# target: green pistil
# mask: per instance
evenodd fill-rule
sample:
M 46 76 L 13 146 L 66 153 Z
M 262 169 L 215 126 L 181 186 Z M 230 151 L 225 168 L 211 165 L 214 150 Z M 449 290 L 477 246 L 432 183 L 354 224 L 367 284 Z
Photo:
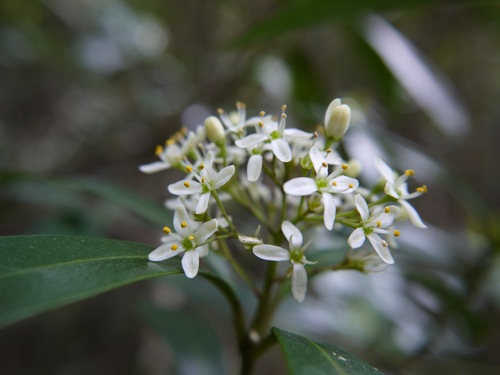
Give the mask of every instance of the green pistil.
M 318 189 L 318 190 L 328 187 L 328 182 L 325 180 L 317 180 L 316 182 Z
M 302 259 L 303 256 L 302 251 L 298 250 L 294 250 L 296 251 L 291 251 L 290 257 L 291 261 L 296 262 L 294 263 L 299 263 Z
M 270 137 L 273 141 L 274 140 L 281 138 L 282 138 L 282 137 L 281 133 L 277 130 L 273 131 L 270 135 Z

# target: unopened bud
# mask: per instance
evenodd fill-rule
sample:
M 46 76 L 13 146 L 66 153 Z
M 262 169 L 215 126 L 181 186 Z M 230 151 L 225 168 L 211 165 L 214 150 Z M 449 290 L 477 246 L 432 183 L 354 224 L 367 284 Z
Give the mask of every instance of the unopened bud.
M 225 139 L 225 134 L 223 126 L 221 122 L 218 118 L 214 116 L 211 116 L 206 119 L 204 124 L 206 132 L 207 135 L 210 140 L 215 143 L 220 143 L 224 141 Z
M 325 116 L 325 129 L 326 135 L 332 137 L 337 140 L 342 138 L 349 126 L 351 111 L 349 106 L 345 104 L 341 104 L 341 99 L 336 99 L 332 101 L 327 109 Z
M 315 193 L 314 193 L 308 197 L 307 201 L 308 207 L 311 212 L 321 212 L 321 211 L 323 207 L 322 198 L 321 194 Z

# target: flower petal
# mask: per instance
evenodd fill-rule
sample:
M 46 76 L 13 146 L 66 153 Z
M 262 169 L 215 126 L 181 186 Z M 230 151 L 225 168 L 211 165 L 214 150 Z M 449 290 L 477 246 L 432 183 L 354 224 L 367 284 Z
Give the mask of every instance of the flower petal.
M 286 261 L 290 260 L 290 252 L 283 248 L 273 245 L 264 244 L 262 245 L 258 245 L 253 248 L 254 254 L 258 257 L 265 260 L 276 261 Z
M 358 248 L 362 246 L 365 241 L 366 237 L 365 236 L 364 229 L 362 228 L 356 228 L 351 234 L 348 239 L 348 243 L 351 248 Z
M 333 227 L 336 215 L 336 209 L 335 198 L 330 194 L 326 192 L 322 192 L 322 201 L 324 208 L 323 217 L 324 215 L 324 224 L 326 228 L 327 229 L 332 231 Z
M 317 172 L 323 167 L 323 163 L 325 160 L 323 153 L 318 147 L 319 146 L 315 145 L 310 149 L 309 154 L 310 158 L 314 166 L 315 171 Z
M 200 258 L 203 257 L 207 256 L 209 252 L 209 247 L 206 243 L 206 245 L 203 245 L 196 248 L 195 250 L 199 255 Z
M 231 178 L 234 174 L 235 172 L 235 168 L 234 164 L 224 168 L 220 171 L 217 174 L 215 178 L 215 188 L 217 189 L 226 184 Z
M 379 157 L 375 158 L 375 163 L 377 168 L 383 177 L 386 181 L 392 184 L 394 184 L 395 180 L 395 178 L 393 170 Z
M 195 230 L 193 235 L 194 235 L 196 243 L 198 244 L 202 244 L 203 243 L 216 231 L 218 227 L 218 223 L 217 219 L 213 219 L 209 221 L 202 224 Z
M 244 138 L 235 141 L 236 146 L 243 148 L 250 148 L 255 146 L 267 140 L 268 139 L 266 135 L 261 133 L 255 133 L 249 135 Z
M 359 213 L 361 217 L 362 221 L 366 221 L 369 217 L 369 213 L 370 213 L 368 205 L 366 201 L 360 194 L 356 194 L 354 197 L 355 204 L 356 208 Z
M 193 250 L 190 250 L 185 252 L 181 262 L 182 264 L 183 269 L 185 273 L 188 278 L 193 278 L 197 275 L 199 268 L 199 253 Z
M 190 228 L 191 221 L 190 220 L 186 208 L 182 205 L 178 205 L 175 209 L 173 221 L 174 227 L 177 233 L 184 237 L 192 232 L 196 228 Z M 187 223 L 186 227 L 183 223 Z
M 403 200 L 399 200 L 399 202 L 401 206 L 406 212 L 407 213 L 410 220 L 416 227 L 421 228 L 426 228 L 426 226 L 422 221 L 418 213 L 413 206 L 412 206 L 407 202 Z
M 256 155 L 251 155 L 249 159 L 248 158 L 247 171 L 247 177 L 250 182 L 254 182 L 258 180 L 261 174 L 263 160 L 262 155 L 258 154 L 254 154 Z
M 173 257 L 181 252 L 183 250 L 177 250 L 175 251 L 171 249 L 173 242 L 168 242 L 161 245 L 154 250 L 148 255 L 148 259 L 151 261 L 156 262 L 162 261 Z
M 290 195 L 303 196 L 309 195 L 317 191 L 317 187 L 316 182 L 314 179 L 306 177 L 298 177 L 300 178 L 295 178 L 286 182 L 283 186 L 285 193 Z
M 298 263 L 293 265 L 292 278 L 292 293 L 296 301 L 300 303 L 304 300 L 307 289 L 307 273 L 303 264 Z
M 141 172 L 149 174 L 154 173 L 170 168 L 170 164 L 167 163 L 162 161 L 157 161 L 152 163 L 146 164 L 139 166 L 139 169 Z
M 333 111 L 335 108 L 341 105 L 341 99 L 339 98 L 337 98 L 331 102 L 327 108 L 325 115 L 324 124 L 326 128 L 327 123 L 328 124 Z
M 203 189 L 200 183 L 196 181 L 192 180 L 182 180 L 168 186 L 168 190 L 171 194 L 180 195 L 188 195 L 197 193 L 201 193 Z
M 279 138 L 277 139 L 271 140 L 271 144 L 274 155 L 282 162 L 288 162 L 292 160 L 292 152 L 289 145 L 288 144 L 283 138 Z
M 303 240 L 302 234 L 298 228 L 289 221 L 284 221 L 281 226 L 282 231 L 285 236 L 285 238 L 289 241 L 290 245 L 290 249 L 298 249 L 302 246 Z
M 382 238 L 375 233 L 371 233 L 367 235 L 367 237 L 370 242 L 379 256 L 385 263 L 389 264 L 393 264 L 395 262 L 394 261 L 387 245 L 385 246 L 384 247 L 384 242 L 385 242 Z
M 357 189 L 359 185 L 359 181 L 357 179 L 345 176 L 339 176 L 330 180 L 329 181 L 329 185 L 323 190 L 333 193 L 350 193 Z
M 206 212 L 208 207 L 209 202 L 211 195 L 211 193 L 210 192 L 206 192 L 200 196 L 198 202 L 196 206 L 195 213 L 198 214 L 202 214 Z

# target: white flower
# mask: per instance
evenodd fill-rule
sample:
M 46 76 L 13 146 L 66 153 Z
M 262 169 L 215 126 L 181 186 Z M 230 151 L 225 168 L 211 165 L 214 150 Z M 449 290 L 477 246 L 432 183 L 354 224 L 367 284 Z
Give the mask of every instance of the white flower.
M 209 250 L 206 242 L 211 235 L 216 232 L 218 225 L 217 219 L 213 219 L 200 225 L 199 223 L 191 220 L 184 206 L 180 205 L 176 207 L 173 221 L 174 227 L 177 233 L 171 233 L 169 228 L 165 226 L 164 231 L 169 234 L 165 237 L 165 243 L 160 246 L 150 253 L 148 257 L 149 261 L 159 262 L 173 257 L 181 252 L 185 252 L 182 261 L 182 267 L 187 277 L 193 278 L 197 275 L 199 267 L 199 258 L 207 255 Z
M 238 101 L 236 104 L 237 110 L 226 114 L 222 109 L 218 109 L 218 113 L 221 120 L 224 125 L 232 134 L 239 135 L 243 134 L 245 128 L 253 125 L 257 125 L 260 120 L 260 117 L 254 117 L 247 119 L 246 116 L 246 105 L 243 103 Z
M 407 178 L 415 174 L 413 170 L 407 170 L 403 175 L 399 176 L 378 156 L 375 161 L 377 167 L 382 176 L 386 180 L 385 191 L 386 194 L 396 199 L 407 214 L 411 222 L 416 226 L 420 228 L 426 228 L 426 225 L 422 221 L 418 213 L 406 200 L 412 199 L 421 195 L 427 191 L 426 186 L 419 187 L 415 192 L 411 193 L 408 192 L 408 188 L 406 182 Z
M 352 193 L 359 185 L 359 181 L 353 178 L 339 175 L 344 169 L 340 168 L 328 175 L 328 167 L 327 163 L 322 163 L 317 166 L 315 178 L 303 177 L 295 178 L 286 182 L 283 187 L 286 194 L 294 196 L 307 196 L 319 191 L 322 196 L 321 200 L 323 204 L 324 210 L 323 214 L 325 227 L 329 230 L 333 229 L 336 213 L 336 208 L 335 197 L 331 194 L 338 193 Z
M 398 231 L 391 232 L 388 228 L 393 224 L 394 219 L 398 212 L 397 206 L 390 206 L 383 208 L 380 206 L 376 206 L 370 211 L 367 202 L 360 194 L 356 194 L 354 198 L 356 208 L 360 215 L 362 222 L 362 226 L 354 230 L 348 239 L 348 243 L 351 248 L 357 248 L 361 247 L 367 238 L 382 260 L 386 263 L 393 264 L 394 262 L 389 250 L 387 241 L 383 240 L 378 234 L 390 234 L 399 235 Z
M 249 135 L 239 140 L 235 141 L 236 146 L 243 148 L 251 149 L 265 142 L 270 141 L 273 153 L 281 162 L 288 162 L 292 160 L 292 152 L 290 147 L 286 140 L 283 138 L 286 124 L 286 114 L 284 113 L 285 105 L 282 109 L 283 111 L 279 123 L 273 120 L 270 116 L 262 117 L 258 124 L 258 128 L 259 132 Z
M 284 221 L 281 226 L 282 231 L 289 243 L 290 250 L 288 250 L 278 246 L 266 244 L 260 245 L 253 247 L 254 254 L 261 259 L 273 261 L 289 261 L 292 265 L 292 293 L 294 297 L 299 303 L 304 300 L 307 289 L 307 274 L 304 266 L 307 264 L 311 264 L 316 263 L 308 261 L 303 254 L 310 242 L 303 246 L 302 247 L 303 239 L 301 232 L 289 221 Z
M 201 214 L 206 212 L 211 194 L 229 181 L 235 172 L 235 167 L 232 165 L 224 168 L 218 172 L 214 171 L 213 164 L 214 155 L 212 152 L 208 152 L 204 163 L 200 164 L 200 174 L 193 174 L 198 181 L 192 180 L 182 180 L 168 186 L 169 192 L 176 195 L 182 195 L 201 194 L 198 201 L 195 212 L 197 214 Z

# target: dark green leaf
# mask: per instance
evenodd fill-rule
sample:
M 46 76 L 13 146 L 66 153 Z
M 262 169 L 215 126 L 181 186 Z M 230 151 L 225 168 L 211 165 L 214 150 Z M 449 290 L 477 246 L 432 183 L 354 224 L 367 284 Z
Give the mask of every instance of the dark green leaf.
M 273 328 L 273 332 L 276 336 L 286 361 L 290 375 L 321 375 L 325 374 L 334 375 L 381 375 L 382 373 L 362 360 L 329 344 L 321 344 L 304 337 L 277 328 Z
M 152 250 L 149 246 L 130 242 L 89 237 L 63 236 L 58 235 L 52 236 L 52 235 L 0 237 L 0 326 L 15 322 L 47 310 L 90 297 L 115 288 L 141 280 L 166 275 L 183 273 L 179 260 L 175 258 L 161 263 L 148 262 L 147 255 Z

